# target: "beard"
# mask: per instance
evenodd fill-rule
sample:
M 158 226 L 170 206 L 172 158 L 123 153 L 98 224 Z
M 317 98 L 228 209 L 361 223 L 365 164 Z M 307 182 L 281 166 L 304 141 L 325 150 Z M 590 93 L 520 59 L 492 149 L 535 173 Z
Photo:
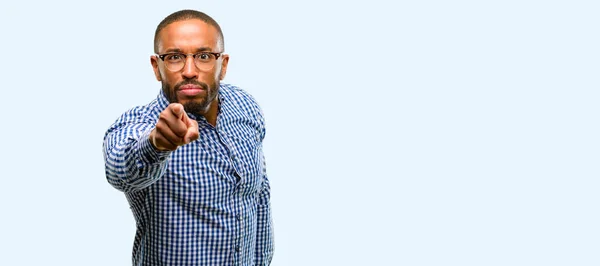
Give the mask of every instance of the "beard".
M 181 103 L 176 93 L 180 87 L 184 85 L 191 84 L 202 87 L 206 92 L 206 96 L 200 98 L 200 102 L 197 98 L 195 99 L 191 99 L 182 104 L 186 112 L 192 114 L 196 116 L 204 115 L 209 109 L 210 105 L 217 96 L 218 90 L 220 84 L 218 80 L 211 84 L 210 87 L 208 84 L 195 80 L 189 79 L 181 82 L 177 84 L 172 88 L 164 81 L 162 81 L 162 89 L 164 94 L 169 102 L 170 103 Z

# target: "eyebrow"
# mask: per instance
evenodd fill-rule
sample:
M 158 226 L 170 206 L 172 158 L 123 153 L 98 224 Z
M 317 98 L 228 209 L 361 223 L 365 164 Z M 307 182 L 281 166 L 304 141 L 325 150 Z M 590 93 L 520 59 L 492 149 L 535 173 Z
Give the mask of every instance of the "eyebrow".
M 169 48 L 171 49 L 167 49 L 165 53 L 183 53 L 183 51 L 181 49 L 177 48 Z M 197 49 L 196 48 L 196 53 L 201 52 L 209 52 L 213 50 L 209 47 L 202 47 Z

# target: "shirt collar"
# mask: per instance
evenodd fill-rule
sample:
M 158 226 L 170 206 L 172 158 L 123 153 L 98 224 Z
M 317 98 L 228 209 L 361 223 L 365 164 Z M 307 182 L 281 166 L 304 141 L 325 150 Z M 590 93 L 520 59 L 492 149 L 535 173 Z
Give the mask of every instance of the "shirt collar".
M 164 94 L 164 93 L 161 88 L 158 96 L 157 97 L 157 101 L 159 112 L 162 112 L 162 110 L 166 109 L 166 108 L 169 104 L 169 102 Z

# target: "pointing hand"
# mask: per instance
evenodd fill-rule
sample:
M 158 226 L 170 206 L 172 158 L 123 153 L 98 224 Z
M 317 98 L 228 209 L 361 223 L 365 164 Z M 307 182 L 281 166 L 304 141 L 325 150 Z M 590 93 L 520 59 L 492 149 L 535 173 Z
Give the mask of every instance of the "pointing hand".
M 150 143 L 157 149 L 163 151 L 173 151 L 177 149 L 177 147 L 187 144 L 199 138 L 199 133 L 197 121 L 189 118 L 184 110 L 183 106 L 178 103 L 172 103 L 160 113 L 158 121 L 155 127 L 150 134 Z

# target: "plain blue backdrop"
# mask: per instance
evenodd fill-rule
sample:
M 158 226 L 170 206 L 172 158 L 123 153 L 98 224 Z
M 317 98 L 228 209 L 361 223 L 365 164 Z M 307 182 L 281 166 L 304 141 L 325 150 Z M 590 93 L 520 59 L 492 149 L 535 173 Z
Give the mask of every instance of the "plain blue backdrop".
M 105 181 L 101 142 L 106 129 L 125 110 L 151 101 L 161 89 L 149 65 L 155 27 L 166 15 L 184 8 L 198 9 L 214 17 L 223 27 L 226 51 L 231 57 L 226 82 L 237 85 L 254 95 L 266 114 L 267 132 L 264 148 L 271 185 L 276 247 L 273 266 L 340 265 L 600 265 L 599 194 L 599 147 L 599 5 L 594 1 L 371 1 L 198 1 L 129 3 L 125 1 L 13 1 L 0 3 L 0 76 L 2 80 L 1 107 L 0 265 L 130 265 L 135 223 L 124 196 Z

